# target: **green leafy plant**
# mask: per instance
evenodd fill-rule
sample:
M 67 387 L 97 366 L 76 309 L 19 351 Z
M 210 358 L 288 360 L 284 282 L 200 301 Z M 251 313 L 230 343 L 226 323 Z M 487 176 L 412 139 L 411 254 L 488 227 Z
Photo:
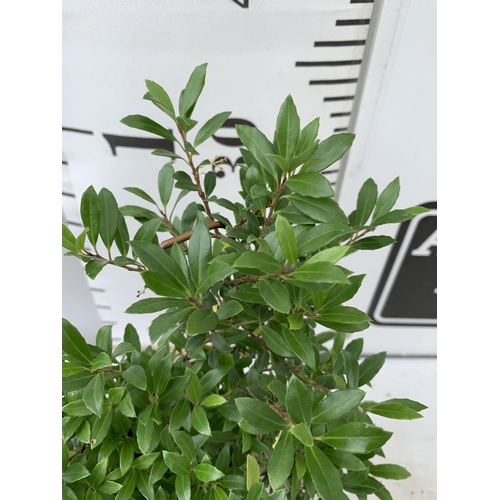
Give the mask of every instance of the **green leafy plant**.
M 157 198 L 135 187 L 124 188 L 149 203 L 148 208 L 118 205 L 113 194 L 104 188 L 98 193 L 90 186 L 81 197 L 81 216 L 85 230 L 77 237 L 63 224 L 63 247 L 84 262 L 87 275 L 93 279 L 109 264 L 140 273 L 146 288 L 157 296 L 139 299 L 125 311 L 131 314 L 158 313 L 148 330 L 152 344 L 143 349 L 136 329 L 128 323 L 121 343 L 113 347 L 110 324 L 97 331 L 95 346 L 87 343 L 74 325 L 63 318 L 63 446 L 63 499 L 229 499 L 345 499 L 347 491 L 362 500 L 373 494 L 381 500 L 392 498 L 379 479 L 405 479 L 410 473 L 401 466 L 381 462 L 383 447 L 393 434 L 374 424 L 370 415 L 409 420 L 419 418 L 426 406 L 408 399 L 393 399 L 377 403 L 365 400 L 365 390 L 386 361 L 384 351 L 360 360 L 364 341 L 360 337 L 345 344 L 347 334 L 367 329 L 371 320 L 364 312 L 345 304 L 355 295 L 365 278 L 337 264 L 352 252 L 378 249 L 394 242 L 389 236 L 366 236 L 380 226 L 408 220 L 426 208 L 393 209 L 399 195 L 399 179 L 392 181 L 379 195 L 374 181 L 368 178 L 359 192 L 355 211 L 347 216 L 333 198 L 334 192 L 321 172 L 344 156 L 355 136 L 344 132 L 318 141 L 318 118 L 302 128 L 293 99 L 288 95 L 279 111 L 273 141 L 256 128 L 239 124 L 235 129 L 245 147 L 240 150 L 245 163 L 240 165 L 241 202 L 213 196 L 216 178 L 210 169 L 218 160 L 196 162 L 197 148 L 222 126 L 231 113 L 219 113 L 193 133 L 198 124 L 191 116 L 205 83 L 206 64 L 195 69 L 180 96 L 177 113 L 167 92 L 155 82 L 147 81 L 145 98 L 168 115 L 175 125 L 175 133 L 143 115 L 126 116 L 122 123 L 173 141 L 181 154 L 159 149 L 152 154 L 171 159 L 159 172 Z M 195 196 L 179 218 L 169 215 L 183 197 Z M 131 239 L 127 223 L 131 217 L 141 224 Z M 224 207 L 226 216 L 217 212 L 217 207 Z

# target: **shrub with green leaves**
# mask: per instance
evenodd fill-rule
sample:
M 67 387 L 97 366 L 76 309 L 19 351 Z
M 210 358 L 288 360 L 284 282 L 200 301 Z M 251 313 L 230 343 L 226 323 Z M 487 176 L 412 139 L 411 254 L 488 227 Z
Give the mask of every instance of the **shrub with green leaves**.
M 63 499 L 208 499 L 213 500 L 346 499 L 346 491 L 362 500 L 373 494 L 381 500 L 392 498 L 378 478 L 402 480 L 410 475 L 404 467 L 384 462 L 383 446 L 393 434 L 374 424 L 370 415 L 409 420 L 419 418 L 425 406 L 409 399 L 392 399 L 376 403 L 365 400 L 365 390 L 385 362 L 385 352 L 360 359 L 364 341 L 359 337 L 345 345 L 346 335 L 367 329 L 371 320 L 364 312 L 345 304 L 355 295 L 365 278 L 339 265 L 339 260 L 353 252 L 378 249 L 394 242 L 389 236 L 368 235 L 381 225 L 406 221 L 426 208 L 393 209 L 399 194 L 399 179 L 395 179 L 379 194 L 375 182 L 369 178 L 360 189 L 355 210 L 347 216 L 335 200 L 329 181 L 320 173 L 344 156 L 355 136 L 345 132 L 318 141 L 318 118 L 302 128 L 293 99 L 288 95 L 279 111 L 272 141 L 256 128 L 239 124 L 235 129 L 244 146 L 239 170 L 241 183 L 240 201 L 213 196 L 216 180 L 212 167 L 217 160 L 196 161 L 198 147 L 222 126 L 231 113 L 219 113 L 199 128 L 192 115 L 205 81 L 206 64 L 195 69 L 180 96 L 177 112 L 167 92 L 157 83 L 147 80 L 145 98 L 163 111 L 174 124 L 175 133 L 143 115 L 130 115 L 122 123 L 173 141 L 179 153 L 158 149 L 152 154 L 170 158 L 158 174 L 158 192 L 154 197 L 138 188 L 125 188 L 149 204 L 147 209 L 139 206 L 119 206 L 110 190 L 88 187 L 81 199 L 82 234 L 76 236 L 63 224 L 63 247 L 84 262 L 87 275 L 93 279 L 109 264 L 139 273 L 154 297 L 141 298 L 125 311 L 131 314 L 158 313 L 149 329 L 151 345 L 142 347 L 136 329 L 128 323 L 121 343 L 113 347 L 110 324 L 97 331 L 95 345 L 88 345 L 76 327 L 63 318 L 63 464 Z M 171 215 L 180 200 L 188 195 L 194 198 L 179 217 Z M 126 222 L 132 218 L 140 224 L 132 238 Z

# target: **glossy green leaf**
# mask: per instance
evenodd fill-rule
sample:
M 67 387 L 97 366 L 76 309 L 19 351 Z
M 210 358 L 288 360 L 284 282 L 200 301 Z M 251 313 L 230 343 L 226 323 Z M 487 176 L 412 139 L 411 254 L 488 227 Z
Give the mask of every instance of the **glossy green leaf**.
M 90 475 L 90 473 L 81 463 L 76 463 L 69 466 L 63 474 L 62 478 L 64 482 L 70 484 L 74 482 L 78 481 Z
M 249 490 L 247 495 L 246 500 L 259 500 L 261 497 L 264 487 L 264 483 L 255 483 Z
M 101 460 L 96 464 L 91 473 L 88 479 L 89 483 L 94 487 L 97 487 L 103 482 L 107 472 L 108 460 L 107 458 Z
M 90 349 L 84 338 L 78 330 L 67 320 L 63 318 L 62 321 L 62 350 L 69 356 L 84 363 L 92 363 L 93 359 Z
M 204 374 L 200 381 L 202 388 L 202 392 L 203 394 L 213 389 L 222 379 L 227 373 L 230 369 L 230 366 L 220 366 L 212 370 L 211 370 Z
M 350 413 L 355 407 L 359 405 L 365 395 L 364 391 L 357 389 L 348 389 L 344 390 L 338 390 L 327 395 L 314 410 L 312 417 L 312 423 L 329 423 Z
M 269 432 L 272 431 L 278 431 L 285 428 L 288 424 L 286 420 L 273 410 L 265 403 L 259 400 L 251 398 L 235 398 L 235 404 L 243 419 L 251 425 Z
M 423 418 L 422 415 L 415 410 L 403 404 L 383 402 L 371 406 L 365 409 L 368 412 L 388 418 L 402 420 L 411 420 L 416 419 Z
M 212 261 L 203 276 L 203 278 L 196 292 L 197 294 L 202 293 L 206 291 L 211 287 L 220 281 L 237 271 L 233 267 L 225 262 L 217 261 Z
M 89 186 L 82 195 L 80 205 L 80 213 L 82 221 L 84 227 L 89 229 L 86 237 L 95 249 L 99 237 L 100 219 L 100 211 L 98 195 L 93 186 Z
M 209 232 L 205 224 L 199 221 L 196 225 L 189 242 L 188 255 L 189 266 L 193 280 L 196 286 L 198 287 L 207 268 L 208 264 L 211 260 L 211 241 Z
M 186 334 L 191 335 L 208 332 L 215 328 L 219 320 L 217 315 L 213 311 L 212 309 L 197 309 L 190 315 L 186 325 Z
M 291 191 L 306 197 L 319 198 L 329 198 L 335 195 L 329 181 L 324 175 L 316 172 L 302 172 L 289 178 L 286 185 Z
M 306 227 L 297 237 L 298 254 L 299 256 L 314 252 L 327 245 L 337 238 L 348 235 L 354 231 L 347 224 L 333 223 L 330 224 L 319 224 L 315 226 Z
M 260 468 L 258 463 L 256 459 L 252 455 L 248 454 L 246 458 L 246 487 L 249 492 L 253 486 L 259 483 L 260 477 Z
M 343 488 L 339 473 L 333 464 L 317 446 L 304 448 L 307 468 L 318 493 L 323 500 L 336 500 L 342 497 L 343 493 Z
M 374 209 L 377 199 L 377 186 L 373 180 L 370 178 L 365 181 L 358 194 L 356 206 L 356 226 L 363 226 L 368 220 Z
M 145 314 L 152 313 L 171 308 L 182 306 L 186 306 L 190 303 L 185 300 L 177 298 L 158 298 L 149 298 L 140 300 L 132 304 L 125 312 L 129 314 Z
M 177 475 L 175 479 L 175 492 L 177 496 L 178 500 L 190 500 L 191 496 L 191 481 L 190 476 L 186 474 L 187 475 Z
M 136 486 L 137 482 L 137 474 L 133 471 L 129 471 L 126 476 L 122 484 L 122 488 L 118 492 L 114 500 L 127 500 L 131 498 Z
M 308 427 L 311 423 L 312 411 L 312 393 L 302 381 L 293 374 L 289 380 L 289 381 L 286 393 L 286 404 L 289 415 L 296 424 L 301 423 L 305 423 Z
M 147 379 L 146 374 L 143 367 L 139 365 L 134 365 L 124 371 L 122 375 L 125 380 L 129 383 L 138 388 L 145 391 L 147 386 Z
M 386 224 L 401 223 L 409 220 L 413 217 L 407 211 L 403 210 L 394 210 L 384 215 L 380 216 L 376 219 L 373 219 L 371 223 L 374 226 L 378 226 Z
M 103 188 L 99 191 L 98 197 L 100 212 L 100 220 L 99 233 L 105 246 L 109 250 L 114 240 L 118 225 L 118 220 L 119 212 L 116 200 L 113 194 L 107 188 Z
M 72 232 L 71 231 L 66 225 L 62 224 L 62 246 L 68 250 L 72 252 L 76 253 L 80 252 L 76 245 L 76 239 Z
M 283 338 L 279 334 L 279 333 L 268 327 L 261 325 L 261 335 L 264 341 L 270 350 L 280 356 L 285 357 L 291 357 L 294 355 L 290 348 Z
M 230 300 L 226 302 L 221 306 L 217 309 L 216 313 L 220 321 L 221 320 L 226 319 L 235 316 L 243 310 L 243 306 L 239 302 L 235 300 Z
M 104 396 L 104 377 L 100 372 L 91 380 L 84 390 L 82 398 L 88 409 L 93 413 L 99 416 L 101 415 L 103 410 Z
M 363 312 L 358 309 L 351 306 L 341 306 L 335 306 L 321 313 L 318 317 L 318 322 L 321 322 L 321 320 L 333 322 L 338 323 L 346 323 L 344 324 L 357 323 L 367 321 L 371 321 L 370 317 Z
M 196 136 L 193 144 L 195 148 L 196 147 L 204 142 L 214 134 L 224 124 L 231 114 L 231 112 L 223 112 L 216 115 L 209 120 L 201 127 Z
M 306 335 L 299 330 L 290 330 L 283 326 L 283 333 L 285 341 L 297 357 L 299 357 L 306 365 L 312 369 L 316 369 L 316 360 L 311 341 Z
M 382 352 L 369 356 L 362 361 L 359 366 L 359 386 L 362 386 L 370 382 L 381 369 L 385 362 L 387 352 Z
M 107 480 L 104 480 L 99 486 L 97 489 L 99 492 L 108 495 L 113 495 L 113 494 L 118 492 L 122 487 L 122 485 L 116 482 Z
M 314 444 L 313 438 L 309 426 L 304 423 L 300 423 L 300 424 L 293 426 L 290 431 L 303 445 L 311 448 Z
M 274 491 L 281 487 L 289 476 L 291 472 L 294 461 L 294 449 L 292 436 L 289 431 L 284 431 L 279 438 L 271 456 L 268 467 L 268 475 L 271 486 Z
M 86 368 L 75 364 L 63 361 L 62 364 L 62 375 L 63 377 L 67 377 L 81 372 L 86 371 Z
M 299 136 L 294 153 L 294 157 L 296 157 L 302 153 L 307 150 L 315 143 L 318 133 L 320 123 L 319 118 L 315 118 L 301 130 Z
M 184 90 L 181 91 L 179 101 L 179 112 L 182 117 L 190 118 L 199 97 L 205 84 L 206 72 L 207 64 L 205 63 L 196 67 L 193 71 Z
M 330 198 L 316 198 L 308 197 L 296 194 L 284 196 L 298 211 L 315 221 L 320 222 L 340 224 L 348 224 L 348 221 L 347 217 L 341 209 L 336 201 Z
M 174 170 L 171 162 L 164 165 L 160 171 L 158 175 L 158 188 L 160 199 L 164 208 L 166 207 L 171 197 L 173 187 L 174 183 L 173 174 L 174 176 Z
M 190 470 L 190 464 L 189 460 L 185 457 L 172 452 L 170 452 L 163 450 L 162 453 L 166 464 L 173 473 L 177 475 L 184 475 L 189 474 Z
M 261 276 L 268 274 L 277 274 L 282 271 L 282 267 L 276 259 L 266 253 L 249 251 L 241 254 L 232 265 L 240 272 L 246 274 Z
M 227 400 L 222 396 L 218 394 L 211 394 L 205 398 L 201 403 L 201 405 L 209 408 L 219 406 L 227 403 Z
M 261 279 L 258 284 L 258 288 L 261 295 L 267 304 L 277 311 L 285 314 L 289 312 L 291 306 L 290 303 L 290 298 L 287 290 L 285 286 L 277 280 L 267 279 Z
M 318 438 L 327 444 L 339 450 L 357 454 L 361 454 L 368 453 L 381 447 L 387 442 L 393 433 L 384 430 L 376 426 L 361 422 L 351 422 L 335 428 Z
M 280 108 L 278 115 L 276 124 L 275 139 L 278 149 L 279 154 L 286 159 L 291 159 L 293 155 L 300 132 L 300 119 L 297 113 L 296 107 L 291 96 L 288 95 Z
M 328 448 L 323 450 L 325 454 L 338 468 L 342 468 L 351 471 L 361 471 L 366 469 L 365 465 L 361 459 L 350 453 L 334 449 L 335 448 Z
M 393 181 L 389 183 L 385 189 L 381 192 L 376 201 L 375 208 L 373 214 L 372 220 L 375 220 L 380 217 L 385 215 L 392 209 L 396 202 L 399 196 L 400 190 L 400 185 L 399 176 L 393 180 Z
M 359 383 L 359 366 L 356 357 L 352 355 L 349 351 L 345 350 L 341 352 L 344 368 L 344 372 L 346 375 L 348 386 L 351 388 L 357 388 Z
M 149 118 L 145 116 L 141 115 L 130 115 L 123 118 L 120 122 L 129 127 L 145 131 L 172 141 L 176 141 L 176 140 L 172 133 L 161 125 Z
M 278 215 L 276 219 L 276 235 L 281 249 L 284 255 L 290 264 L 294 265 L 297 258 L 297 243 L 295 235 L 293 229 L 288 221 L 282 216 Z
M 195 406 L 191 413 L 191 421 L 194 428 L 201 434 L 209 436 L 212 434 L 210 426 L 204 409 L 199 406 Z
M 356 135 L 349 133 L 341 133 L 332 135 L 320 143 L 316 153 L 302 166 L 302 171 L 310 170 L 308 171 L 321 172 L 337 161 L 341 159 L 351 146 Z M 314 160 L 322 159 L 319 163 Z
M 156 101 L 162 105 L 161 109 L 169 115 L 173 119 L 175 119 L 175 110 L 171 100 L 169 96 L 165 90 L 161 86 L 155 82 L 150 80 L 145 80 L 146 85 L 150 95 Z
M 403 467 L 398 465 L 392 464 L 377 464 L 375 465 L 370 465 L 369 470 L 372 475 L 386 479 L 397 480 L 402 480 L 407 478 L 412 475 Z
M 159 451 L 154 453 L 150 453 L 144 454 L 134 459 L 132 463 L 133 468 L 138 470 L 142 470 L 150 468 L 156 460 L 159 455 Z
M 120 464 L 120 470 L 123 475 L 128 471 L 134 460 L 134 440 L 130 437 L 126 437 L 121 447 L 119 456 Z
M 223 477 L 225 475 L 215 467 L 207 463 L 200 463 L 194 467 L 193 471 L 196 476 L 200 481 L 204 482 L 208 482 L 215 481 Z
M 356 241 L 351 244 L 351 247 L 358 250 L 376 250 L 392 244 L 397 241 L 388 236 L 372 236 L 370 237 L 363 238 L 360 240 Z
M 102 416 L 96 418 L 93 425 L 91 433 L 92 440 L 94 440 L 93 445 L 94 447 L 98 445 L 105 439 L 108 434 L 111 427 L 112 419 L 112 408 L 108 408 Z

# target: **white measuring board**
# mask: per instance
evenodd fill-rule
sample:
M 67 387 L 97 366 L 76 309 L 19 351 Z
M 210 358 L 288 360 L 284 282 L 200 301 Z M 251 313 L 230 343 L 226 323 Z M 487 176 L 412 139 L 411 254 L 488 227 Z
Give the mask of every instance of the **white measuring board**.
M 235 123 L 256 124 L 268 137 L 273 133 L 278 108 L 288 94 L 292 95 L 304 125 L 319 115 L 321 121 L 319 137 L 323 139 L 335 132 L 365 130 L 352 146 L 366 152 L 363 142 L 371 125 L 363 125 L 364 116 L 374 107 L 366 87 L 371 64 L 365 69 L 368 51 L 377 49 L 376 43 L 371 47 L 369 36 L 377 11 L 383 19 L 385 5 L 363 0 L 225 0 L 200 2 L 193 0 L 140 0 L 135 1 L 105 0 L 82 2 L 67 0 L 63 5 L 63 168 L 72 184 L 63 188 L 64 210 L 71 229 L 79 233 L 79 201 L 82 193 L 91 183 L 97 191 L 104 186 L 113 191 L 120 206 L 143 203 L 122 188 L 134 185 L 155 196 L 157 173 L 165 162 L 149 153 L 154 149 L 164 148 L 167 141 L 122 125 L 119 120 L 129 114 L 143 114 L 169 127 L 164 115 L 142 97 L 145 91 L 144 79 L 156 80 L 176 100 L 195 66 L 208 62 L 207 81 L 193 118 L 203 123 L 219 111 L 233 111 L 230 119 L 216 136 L 199 147 L 202 157 L 226 157 L 229 161 L 217 175 L 216 196 L 237 199 L 239 187 L 238 167 L 240 143 L 234 131 Z M 108 266 L 89 285 L 103 323 L 113 323 L 115 338 L 120 338 L 127 321 L 136 326 L 144 343 L 148 343 L 147 329 L 154 315 L 125 315 L 124 310 L 133 302 L 142 282 L 138 275 Z M 347 162 L 345 176 L 335 164 L 325 174 L 344 203 L 343 194 L 357 188 L 358 178 Z M 381 270 L 376 268 L 367 290 L 373 295 Z M 194 195 L 181 200 L 178 213 L 194 199 Z M 414 184 L 407 193 L 416 191 L 414 205 L 423 202 Z M 360 174 L 385 179 L 384 171 L 374 175 L 368 169 Z M 409 165 L 398 166 L 404 193 L 405 185 L 403 172 Z M 393 30 L 400 24 L 392 16 L 389 23 Z M 363 309 L 368 310 L 367 297 L 362 297 Z M 387 256 L 380 250 L 381 267 Z M 132 221 L 131 236 L 139 225 Z M 361 88 L 364 98 L 358 102 Z

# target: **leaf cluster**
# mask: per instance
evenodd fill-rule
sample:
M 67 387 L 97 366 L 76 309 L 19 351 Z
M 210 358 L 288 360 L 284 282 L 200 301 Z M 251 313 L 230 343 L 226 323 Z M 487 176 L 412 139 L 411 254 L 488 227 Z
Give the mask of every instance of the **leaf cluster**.
M 145 285 L 156 297 L 140 299 L 125 311 L 131 314 L 156 314 L 149 329 L 151 344 L 144 348 L 132 323 L 126 326 L 122 342 L 113 347 L 110 325 L 98 330 L 95 345 L 89 345 L 74 325 L 63 319 L 63 498 L 74 499 L 233 499 L 342 499 L 347 491 L 363 499 L 372 494 L 383 500 L 392 498 L 381 479 L 405 479 L 410 473 L 400 465 L 380 463 L 384 446 L 392 434 L 375 424 L 370 415 L 409 420 L 420 418 L 425 406 L 409 399 L 392 399 L 376 403 L 365 400 L 364 389 L 384 365 L 385 352 L 362 358 L 363 340 L 359 338 L 346 343 L 347 335 L 367 329 L 371 320 L 363 311 L 345 304 L 358 292 L 364 278 L 337 263 L 352 252 L 377 249 L 395 242 L 389 236 L 365 236 L 382 225 L 407 221 L 426 208 L 393 209 L 399 194 L 399 179 L 394 180 L 379 194 L 375 182 L 368 178 L 359 192 L 355 211 L 348 215 L 339 207 L 330 184 L 321 172 L 340 159 L 353 143 L 354 134 L 338 134 L 318 141 L 318 118 L 302 128 L 293 99 L 288 95 L 279 111 L 273 141 L 256 128 L 239 125 L 235 129 L 243 144 L 242 152 L 240 202 L 214 196 L 215 175 L 202 169 L 218 160 L 196 162 L 197 149 L 222 126 L 231 113 L 219 113 L 199 128 L 192 143 L 187 136 L 199 124 L 191 117 L 205 82 L 206 65 L 197 66 L 180 96 L 177 111 L 165 89 L 148 79 L 145 97 L 172 119 L 175 132 L 139 114 L 123 118 L 122 123 L 174 141 L 183 155 L 157 149 L 153 154 L 171 159 L 159 172 L 157 200 L 139 188 L 125 188 L 153 207 L 119 206 L 110 190 L 89 187 L 81 198 L 81 215 L 85 230 L 77 237 L 63 224 L 63 247 L 84 262 L 87 275 L 93 279 L 109 264 L 140 273 Z M 173 215 L 178 202 L 186 196 L 196 196 L 179 217 Z M 132 218 L 141 225 L 131 239 L 126 218 Z M 232 221 L 214 209 L 214 204 L 232 214 Z

